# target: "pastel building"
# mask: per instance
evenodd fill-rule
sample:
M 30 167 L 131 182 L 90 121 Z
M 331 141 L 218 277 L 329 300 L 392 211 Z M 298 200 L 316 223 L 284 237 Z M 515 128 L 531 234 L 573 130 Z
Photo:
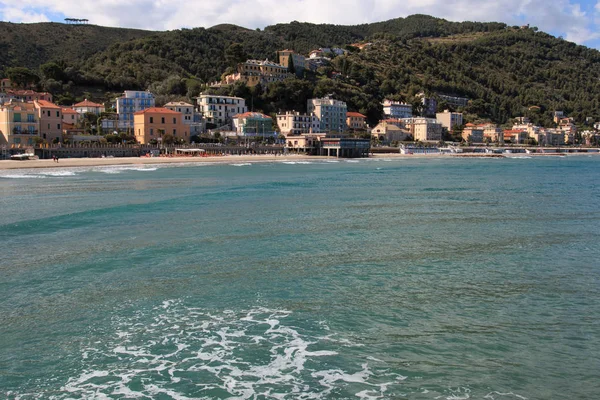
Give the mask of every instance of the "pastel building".
M 442 113 L 437 113 L 436 116 L 437 121 L 444 127 L 450 131 L 455 127 L 462 126 L 463 124 L 463 114 L 461 113 L 450 112 L 449 110 L 446 110 Z
M 51 94 L 46 92 L 38 92 L 31 90 L 7 90 L 6 93 L 7 95 L 16 100 L 27 102 L 31 102 L 35 100 L 43 100 L 52 102 L 53 99 Z
M 36 110 L 37 117 L 39 118 L 39 130 L 41 138 L 48 141 L 52 141 L 56 139 L 60 140 L 62 137 L 62 123 L 63 119 L 62 108 L 51 102 L 43 100 L 36 100 L 34 103 Z
M 39 117 L 35 105 L 31 102 L 24 102 L 14 101 L 0 106 L 0 144 L 9 146 L 34 145 L 34 138 L 39 136 Z
M 78 112 L 71 108 L 62 108 L 63 121 L 63 124 L 76 125 L 78 124 L 82 117 L 82 115 Z
M 92 102 L 87 99 L 76 104 L 71 107 L 80 114 L 91 113 L 98 115 L 105 112 L 105 108 L 103 104 Z
M 255 86 L 259 84 L 265 85 L 269 83 L 282 81 L 293 75 L 289 73 L 289 68 L 268 60 L 247 60 L 246 62 L 238 64 L 237 68 L 238 72 L 225 77 L 225 84 L 232 84 L 239 81 L 243 82 L 248 86 Z
M 176 139 L 189 141 L 189 126 L 184 124 L 182 113 L 165 108 L 151 107 L 134 113 L 134 134 L 137 141 L 141 144 L 146 144 L 153 140 L 161 142 L 166 134 L 172 135 Z
M 278 51 L 279 63 L 280 65 L 285 67 L 289 70 L 290 64 L 293 65 L 295 71 L 298 76 L 302 76 L 301 75 L 306 67 L 306 59 L 304 56 L 297 53 L 292 50 L 287 49 L 285 50 Z
M 402 121 L 395 119 L 391 119 L 382 121 L 375 127 L 371 130 L 371 136 L 372 138 L 382 142 L 402 141 L 406 141 L 410 139 L 412 135 L 410 131 L 406 130 Z
M 347 106 L 345 102 L 325 97 L 326 98 L 314 99 L 309 99 L 307 103 L 307 110 L 309 114 L 314 114 L 320 122 L 320 132 L 345 132 L 347 129 Z
M 227 124 L 231 124 L 232 120 L 235 115 L 242 114 L 248 111 L 243 98 L 236 97 L 224 96 L 201 94 L 197 99 L 200 112 L 205 119 L 207 123 L 214 124 L 218 128 Z
M 303 114 L 293 111 L 289 111 L 284 114 L 277 114 L 277 123 L 281 133 L 286 136 L 291 135 L 295 135 L 306 134 L 314 132 L 319 132 L 320 128 L 320 123 L 317 117 L 313 114 Z
M 116 99 L 116 108 L 118 116 L 118 129 L 130 129 L 134 127 L 134 114 L 138 112 L 155 106 L 155 99 L 152 93 L 145 91 L 125 91 L 123 95 Z
M 475 125 L 471 123 L 468 123 L 463 130 L 462 135 L 462 140 L 473 143 L 484 143 L 484 130 L 482 127 Z
M 367 126 L 366 121 L 366 116 L 360 113 L 356 112 L 347 112 L 347 121 L 346 121 L 348 129 L 355 131 L 359 131 L 366 130 Z
M 414 117 L 412 118 L 402 119 L 403 124 L 413 137 L 413 140 L 418 141 L 425 142 L 440 141 L 442 138 L 442 133 L 443 127 L 436 119 L 419 117 Z
M 409 118 L 413 117 L 413 110 L 412 105 L 400 102 L 388 100 L 387 99 L 382 103 L 383 107 L 383 111 L 386 118 L 392 119 Z

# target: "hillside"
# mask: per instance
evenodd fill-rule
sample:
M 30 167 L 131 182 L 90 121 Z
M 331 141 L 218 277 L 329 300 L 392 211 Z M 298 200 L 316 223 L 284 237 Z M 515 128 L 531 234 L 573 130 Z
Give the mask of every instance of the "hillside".
M 58 23 L 43 23 L 21 24 L 5 22 L 0 22 L 0 65 L 7 66 L 23 66 L 35 69 L 45 62 L 63 60 L 70 63 L 75 63 L 105 49 L 116 42 L 135 39 L 151 35 L 153 32 L 140 30 L 104 27 L 93 25 L 69 25 Z
M 226 24 L 213 27 L 157 32 L 56 24 L 0 24 L 0 32 L 8 31 L 0 45 L 9 61 L 3 63 L 7 66 L 24 65 L 36 70 L 42 63 L 62 59 L 65 72 L 58 80 L 42 76 L 42 88 L 52 91 L 58 100 L 66 103 L 86 91 L 98 96 L 108 91 L 149 88 L 159 95 L 183 98 L 197 95 L 205 83 L 219 79 L 239 62 L 249 58 L 276 60 L 276 50 L 290 48 L 305 54 L 313 48 L 338 46 L 345 47 L 356 42 L 372 42 L 371 46 L 361 51 L 349 47 L 351 54 L 333 59 L 331 67 L 321 67 L 317 74 L 307 74 L 305 79 L 291 79 L 262 88 L 251 89 L 238 85 L 218 91 L 245 97 L 259 110 L 270 113 L 283 109 L 305 110 L 307 97 L 332 94 L 349 104 L 349 108 L 366 114 L 372 124 L 381 117 L 380 101 L 385 97 L 416 103 L 415 94 L 422 92 L 465 96 L 472 100 L 464 110 L 468 120 L 490 119 L 501 124 L 518 115 L 528 115 L 536 122 L 550 124 L 549 112 L 559 108 L 580 121 L 588 117 L 597 117 L 600 103 L 600 53 L 532 29 L 520 29 L 499 23 L 453 22 L 421 15 L 375 23 L 352 26 L 323 25 L 295 22 L 270 26 L 261 31 Z M 529 112 L 531 106 L 541 107 L 540 113 Z

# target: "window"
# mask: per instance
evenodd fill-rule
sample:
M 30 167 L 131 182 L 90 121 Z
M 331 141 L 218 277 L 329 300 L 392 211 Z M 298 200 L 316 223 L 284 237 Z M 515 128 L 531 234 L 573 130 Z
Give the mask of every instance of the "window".
M 154 134 L 153 130 L 154 129 L 150 128 L 150 136 L 153 136 Z
M 34 115 L 32 114 L 28 114 L 27 117 L 27 122 L 35 122 L 34 117 Z
M 15 112 L 13 121 L 16 122 L 21 122 L 21 115 L 20 113 L 16 113 Z
M 47 112 L 48 117 L 52 116 L 51 115 L 51 111 L 49 109 Z
M 164 124 L 165 122 L 165 117 L 161 117 L 161 123 Z
M 56 117 L 60 117 L 60 112 L 58 111 L 56 111 Z
M 150 117 L 149 120 L 150 123 L 153 123 L 153 117 Z
M 173 118 L 173 124 L 177 124 L 176 118 Z
M 173 129 L 173 135 L 176 136 L 177 134 L 177 133 L 176 129 Z
M 61 128 L 61 124 L 59 124 L 61 123 L 57 124 L 57 129 L 60 130 Z

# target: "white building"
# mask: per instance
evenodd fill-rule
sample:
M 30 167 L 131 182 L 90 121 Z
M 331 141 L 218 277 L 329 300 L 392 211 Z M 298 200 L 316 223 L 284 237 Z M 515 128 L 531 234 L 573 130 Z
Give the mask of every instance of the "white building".
M 73 105 L 72 108 L 76 111 L 81 114 L 92 113 L 96 115 L 100 115 L 101 113 L 105 112 L 105 108 L 103 104 L 96 103 L 86 99 L 79 103 Z
M 116 108 L 118 116 L 118 129 L 132 129 L 134 122 L 133 118 L 135 113 L 155 106 L 155 99 L 152 93 L 145 91 L 125 91 L 123 95 L 116 99 Z
M 201 94 L 197 99 L 199 111 L 206 121 L 208 123 L 214 124 L 218 128 L 231 123 L 234 116 L 248 111 L 243 98 L 235 97 Z
M 347 106 L 345 102 L 324 97 L 326 98 L 314 99 L 309 99 L 307 103 L 307 110 L 309 114 L 314 114 L 317 118 L 319 120 L 321 132 L 343 132 L 347 131 Z
M 412 105 L 400 102 L 388 100 L 387 99 L 382 103 L 383 107 L 383 111 L 386 118 L 394 119 L 409 118 L 413 117 L 413 110 Z
M 319 132 L 320 128 L 320 123 L 315 114 L 303 114 L 293 111 L 289 111 L 284 114 L 277 114 L 277 123 L 281 134 L 286 135 L 294 135 L 305 134 L 315 132 Z

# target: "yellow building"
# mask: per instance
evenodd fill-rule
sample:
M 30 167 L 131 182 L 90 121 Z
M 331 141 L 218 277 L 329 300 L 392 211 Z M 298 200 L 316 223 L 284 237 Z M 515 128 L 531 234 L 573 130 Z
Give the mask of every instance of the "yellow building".
M 62 136 L 62 123 L 63 117 L 62 112 L 62 108 L 48 101 L 42 100 L 36 100 L 34 103 L 36 109 L 36 113 L 39 120 L 39 127 L 40 137 L 46 141 L 50 142 L 56 139 L 60 140 Z
M 366 130 L 367 126 L 366 121 L 366 116 L 360 113 L 356 112 L 347 112 L 347 125 L 348 129 L 356 131 Z
M 295 51 L 287 49 L 285 50 L 278 51 L 279 60 L 279 64 L 284 67 L 286 67 L 289 71 L 290 64 L 290 60 L 297 74 L 302 71 L 306 68 L 306 58 L 303 56 L 294 52 Z
M 184 124 L 182 113 L 165 108 L 153 107 L 134 113 L 134 131 L 136 140 L 142 144 L 146 144 L 153 140 L 162 141 L 164 136 L 168 134 L 177 139 L 182 139 L 188 143 L 190 139 L 189 130 L 189 125 Z
M 39 136 L 39 118 L 36 111 L 35 105 L 31 103 L 13 101 L 0 107 L 0 144 L 5 145 L 18 147 L 19 146 L 34 145 L 34 138 Z

